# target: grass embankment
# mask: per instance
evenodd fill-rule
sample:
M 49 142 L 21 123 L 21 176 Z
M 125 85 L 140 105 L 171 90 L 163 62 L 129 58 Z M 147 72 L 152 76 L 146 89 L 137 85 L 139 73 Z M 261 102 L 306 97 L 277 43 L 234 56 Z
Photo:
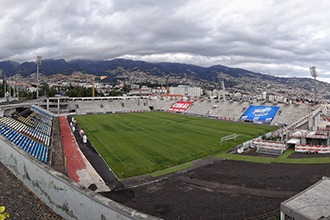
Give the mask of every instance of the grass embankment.
M 293 152 L 294 154 L 294 149 L 292 148 L 288 148 L 283 154 L 278 157 L 266 157 L 251 155 L 230 154 L 221 153 L 216 155 L 216 157 L 232 160 L 242 161 L 258 163 L 282 163 L 301 164 L 317 164 L 330 163 L 330 157 L 310 157 L 306 156 L 306 158 L 289 158 L 289 157 Z

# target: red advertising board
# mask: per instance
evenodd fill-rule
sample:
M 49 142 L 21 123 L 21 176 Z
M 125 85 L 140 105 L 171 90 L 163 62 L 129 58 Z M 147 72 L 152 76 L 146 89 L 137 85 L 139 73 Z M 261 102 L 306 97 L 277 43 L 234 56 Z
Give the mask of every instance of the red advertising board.
M 178 101 L 175 103 L 171 106 L 170 105 L 169 111 L 182 112 L 186 111 L 192 103 L 193 102 L 182 101 Z

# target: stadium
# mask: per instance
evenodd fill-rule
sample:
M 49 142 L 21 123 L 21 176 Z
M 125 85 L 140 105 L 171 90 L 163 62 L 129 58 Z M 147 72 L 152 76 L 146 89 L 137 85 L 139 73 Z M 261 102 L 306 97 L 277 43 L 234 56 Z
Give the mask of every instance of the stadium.
M 267 219 L 289 216 L 297 211 L 288 209 L 286 201 L 321 180 L 326 176 L 330 176 L 329 117 L 326 105 L 312 105 L 305 103 L 281 103 L 254 101 L 210 99 L 189 99 L 181 97 L 154 96 L 106 97 L 88 98 L 56 97 L 32 102 L 0 105 L 0 139 L 1 145 L 0 158 L 2 163 L 30 190 L 59 216 L 65 219 Z M 328 213 L 322 213 L 323 217 L 327 217 Z M 130 148 L 134 144 L 138 148 Z M 119 136 L 125 133 L 129 136 Z M 116 133 L 111 139 L 112 133 Z

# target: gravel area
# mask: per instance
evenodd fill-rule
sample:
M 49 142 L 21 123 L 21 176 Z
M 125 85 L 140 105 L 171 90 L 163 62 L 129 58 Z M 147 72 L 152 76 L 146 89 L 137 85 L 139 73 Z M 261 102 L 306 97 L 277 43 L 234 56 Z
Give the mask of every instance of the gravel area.
M 47 206 L 39 199 L 27 188 L 5 167 L 3 163 L 0 162 L 0 171 L 1 175 L 0 188 L 0 206 L 5 206 L 7 212 L 9 212 L 11 220 L 27 220 L 31 219 L 50 220 L 57 220 L 64 219 L 57 215 Z

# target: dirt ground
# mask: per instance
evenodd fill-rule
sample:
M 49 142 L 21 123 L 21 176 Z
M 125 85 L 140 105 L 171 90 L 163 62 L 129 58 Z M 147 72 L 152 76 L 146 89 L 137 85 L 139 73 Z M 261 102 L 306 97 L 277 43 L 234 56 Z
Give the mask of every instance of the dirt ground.
M 129 188 L 122 190 L 104 193 L 102 194 L 127 206 L 158 217 L 166 219 L 255 219 L 265 219 L 268 213 L 272 213 L 279 209 L 281 202 L 289 198 L 320 180 L 324 176 L 330 176 L 330 164 L 315 165 L 273 164 L 261 164 L 228 160 L 212 159 L 213 162 L 189 171 L 170 175 L 157 181 L 146 185 L 142 184 L 134 187 L 134 181 L 141 183 L 141 180 L 134 180 L 134 179 L 123 181 Z

